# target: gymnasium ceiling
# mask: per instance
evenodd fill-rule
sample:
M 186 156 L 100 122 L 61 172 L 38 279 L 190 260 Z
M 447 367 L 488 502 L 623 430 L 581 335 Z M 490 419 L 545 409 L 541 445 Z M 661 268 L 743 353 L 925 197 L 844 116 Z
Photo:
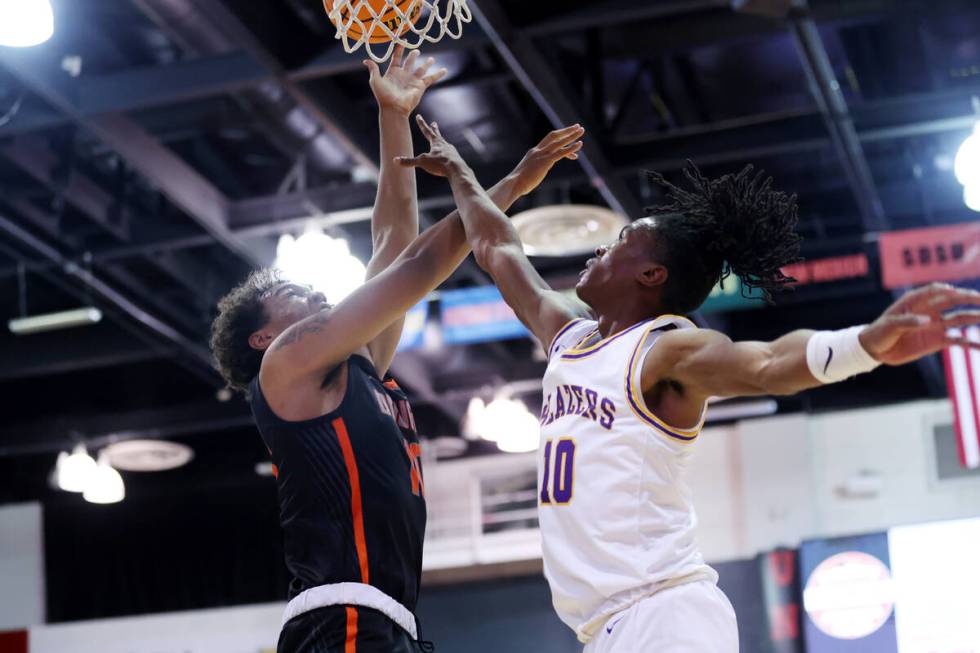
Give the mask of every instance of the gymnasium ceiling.
M 270 263 L 278 234 L 298 231 L 310 215 L 322 215 L 331 232 L 347 237 L 363 261 L 369 254 L 367 214 L 375 192 L 369 176 L 378 163 L 375 111 L 359 56 L 342 52 L 317 0 L 54 0 L 58 28 L 52 41 L 31 51 L 0 50 L 0 117 L 19 104 L 0 130 L 0 295 L 3 320 L 19 315 L 18 270 L 23 268 L 29 314 L 94 303 L 108 315 L 100 326 L 26 337 L 0 332 L 0 385 L 4 422 L 0 429 L 0 502 L 47 496 L 44 476 L 59 449 L 82 437 L 97 444 L 115 437 L 158 436 L 188 442 L 199 455 L 193 469 L 167 477 L 197 486 L 256 482 L 252 468 L 264 455 L 241 400 L 218 401 L 219 380 L 210 367 L 205 340 L 216 300 L 254 265 Z M 635 217 L 660 197 L 639 171 L 654 168 L 673 178 L 688 157 L 712 177 L 754 163 L 774 175 L 776 186 L 799 193 L 805 256 L 812 258 L 866 252 L 872 277 L 800 288 L 769 309 L 703 316 L 702 321 L 737 338 L 767 338 L 797 327 L 838 327 L 871 319 L 891 298 L 877 279 L 877 234 L 884 230 L 970 221 L 948 163 L 974 121 L 971 98 L 980 92 L 980 9 L 974 1 L 817 0 L 788 19 L 748 13 L 714 0 L 609 0 L 596 2 L 479 0 L 480 14 L 460 41 L 447 40 L 429 50 L 451 74 L 421 105 L 489 184 L 506 172 L 555 120 L 588 126 L 585 166 L 564 161 L 541 190 L 514 208 L 565 202 L 608 204 Z M 514 341 L 402 354 L 394 370 L 413 397 L 423 433 L 455 437 L 468 395 L 494 384 L 538 378 L 543 368 L 529 341 Z M 780 402 L 781 410 L 819 410 L 943 395 L 941 368 L 932 360 Z M 444 183 L 421 176 L 420 193 L 428 224 L 449 211 L 452 200 Z M 560 287 L 576 274 L 584 259 L 539 260 L 542 273 Z M 447 288 L 487 284 L 487 277 L 470 261 L 448 282 Z M 780 3 L 749 0 L 747 9 Z

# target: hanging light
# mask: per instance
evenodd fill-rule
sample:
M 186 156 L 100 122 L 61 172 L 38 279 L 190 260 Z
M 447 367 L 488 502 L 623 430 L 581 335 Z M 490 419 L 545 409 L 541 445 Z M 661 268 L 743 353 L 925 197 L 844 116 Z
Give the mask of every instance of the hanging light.
M 973 132 L 959 147 L 954 162 L 954 172 L 959 183 L 967 187 L 980 186 L 980 120 L 975 124 Z
M 90 503 L 103 504 L 108 504 L 120 502 L 125 498 L 125 489 L 122 477 L 110 464 L 106 455 L 101 454 L 95 470 L 92 474 L 83 494 L 83 498 Z
M 365 281 L 366 269 L 363 263 L 351 254 L 347 240 L 340 238 L 332 238 L 317 228 L 310 228 L 297 239 L 289 234 L 282 235 L 278 243 L 275 265 L 287 279 L 312 286 L 326 295 L 328 302 L 335 303 L 340 301 Z
M 62 490 L 70 492 L 82 492 L 86 490 L 97 466 L 95 461 L 88 454 L 84 445 L 80 443 L 76 446 L 71 454 L 64 452 L 60 453 L 57 460 L 55 473 L 57 486 Z
M 512 453 L 533 451 L 537 448 L 539 439 L 539 426 L 537 418 L 533 415 L 521 401 L 504 397 L 499 397 L 487 405 L 482 418 L 484 433 L 483 438 L 495 442 L 501 451 Z
M 49 0 L 0 0 L 0 46 L 17 47 L 29 47 L 38 45 L 50 39 L 54 31 L 54 17 L 52 8 Z
M 463 437 L 469 440 L 488 439 L 483 436 L 487 431 L 484 418 L 486 410 L 486 405 L 483 399 L 479 397 L 471 398 L 463 421 L 462 432 Z
M 964 187 L 964 202 L 968 208 L 976 212 L 980 212 L 980 181 Z

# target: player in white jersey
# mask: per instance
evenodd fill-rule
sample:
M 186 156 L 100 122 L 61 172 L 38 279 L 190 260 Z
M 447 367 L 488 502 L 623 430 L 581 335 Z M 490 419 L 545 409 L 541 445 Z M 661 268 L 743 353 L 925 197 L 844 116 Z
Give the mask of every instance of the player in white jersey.
M 705 179 L 693 168 L 686 173 L 692 189 L 678 189 L 656 174 L 651 178 L 666 188 L 667 203 L 625 228 L 617 242 L 597 250 L 575 287 L 580 303 L 550 289 L 532 267 L 510 222 L 491 202 L 455 149 L 432 127 L 419 118 L 420 127 L 430 143 L 430 152 L 400 161 L 449 178 L 476 261 L 492 275 L 507 302 L 547 349 L 539 467 L 539 510 L 545 570 L 559 616 L 593 652 L 732 653 L 739 649 L 733 608 L 716 585 L 717 574 L 703 562 L 694 538 L 696 519 L 684 472 L 703 422 L 709 396 L 786 395 L 870 370 L 880 364 L 899 365 L 965 340 L 947 336 L 947 329 L 978 321 L 978 310 L 950 310 L 980 303 L 980 293 L 939 284 L 907 293 L 871 324 L 835 332 L 795 331 L 772 342 L 734 342 L 719 332 L 698 328 L 680 315 L 696 310 L 719 280 L 733 273 L 766 296 L 790 282 L 780 268 L 798 259 L 795 199 L 770 189 L 770 182 L 748 170 L 714 180 Z M 569 159 L 582 143 L 568 144 Z

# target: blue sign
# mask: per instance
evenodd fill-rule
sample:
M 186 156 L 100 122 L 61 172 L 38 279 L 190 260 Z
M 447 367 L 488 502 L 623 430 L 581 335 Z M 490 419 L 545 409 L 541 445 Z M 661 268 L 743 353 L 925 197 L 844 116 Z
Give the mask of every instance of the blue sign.
M 403 328 L 397 351 L 408 351 L 421 347 L 424 341 L 424 330 L 426 322 L 428 310 L 428 300 L 424 300 L 410 309 L 406 314 Z
M 531 334 L 517 317 L 513 310 L 506 304 L 497 288 L 493 286 L 446 291 L 441 294 L 441 319 L 443 331 L 443 341 L 447 344 L 464 344 L 527 337 Z

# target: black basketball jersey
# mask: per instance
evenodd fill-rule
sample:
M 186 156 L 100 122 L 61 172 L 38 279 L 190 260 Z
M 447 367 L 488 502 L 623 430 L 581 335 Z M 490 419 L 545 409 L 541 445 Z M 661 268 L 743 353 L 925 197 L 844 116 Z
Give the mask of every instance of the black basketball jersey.
M 257 377 L 251 384 L 250 405 L 260 433 L 272 457 L 277 480 L 287 568 L 293 576 L 289 598 L 315 586 L 344 582 L 370 583 L 414 612 L 418 597 L 426 514 L 419 442 L 414 421 L 406 396 L 393 380 L 382 381 L 368 359 L 357 355 L 349 357 L 346 393 L 338 409 L 318 418 L 295 422 L 282 420 L 272 412 L 262 393 Z

